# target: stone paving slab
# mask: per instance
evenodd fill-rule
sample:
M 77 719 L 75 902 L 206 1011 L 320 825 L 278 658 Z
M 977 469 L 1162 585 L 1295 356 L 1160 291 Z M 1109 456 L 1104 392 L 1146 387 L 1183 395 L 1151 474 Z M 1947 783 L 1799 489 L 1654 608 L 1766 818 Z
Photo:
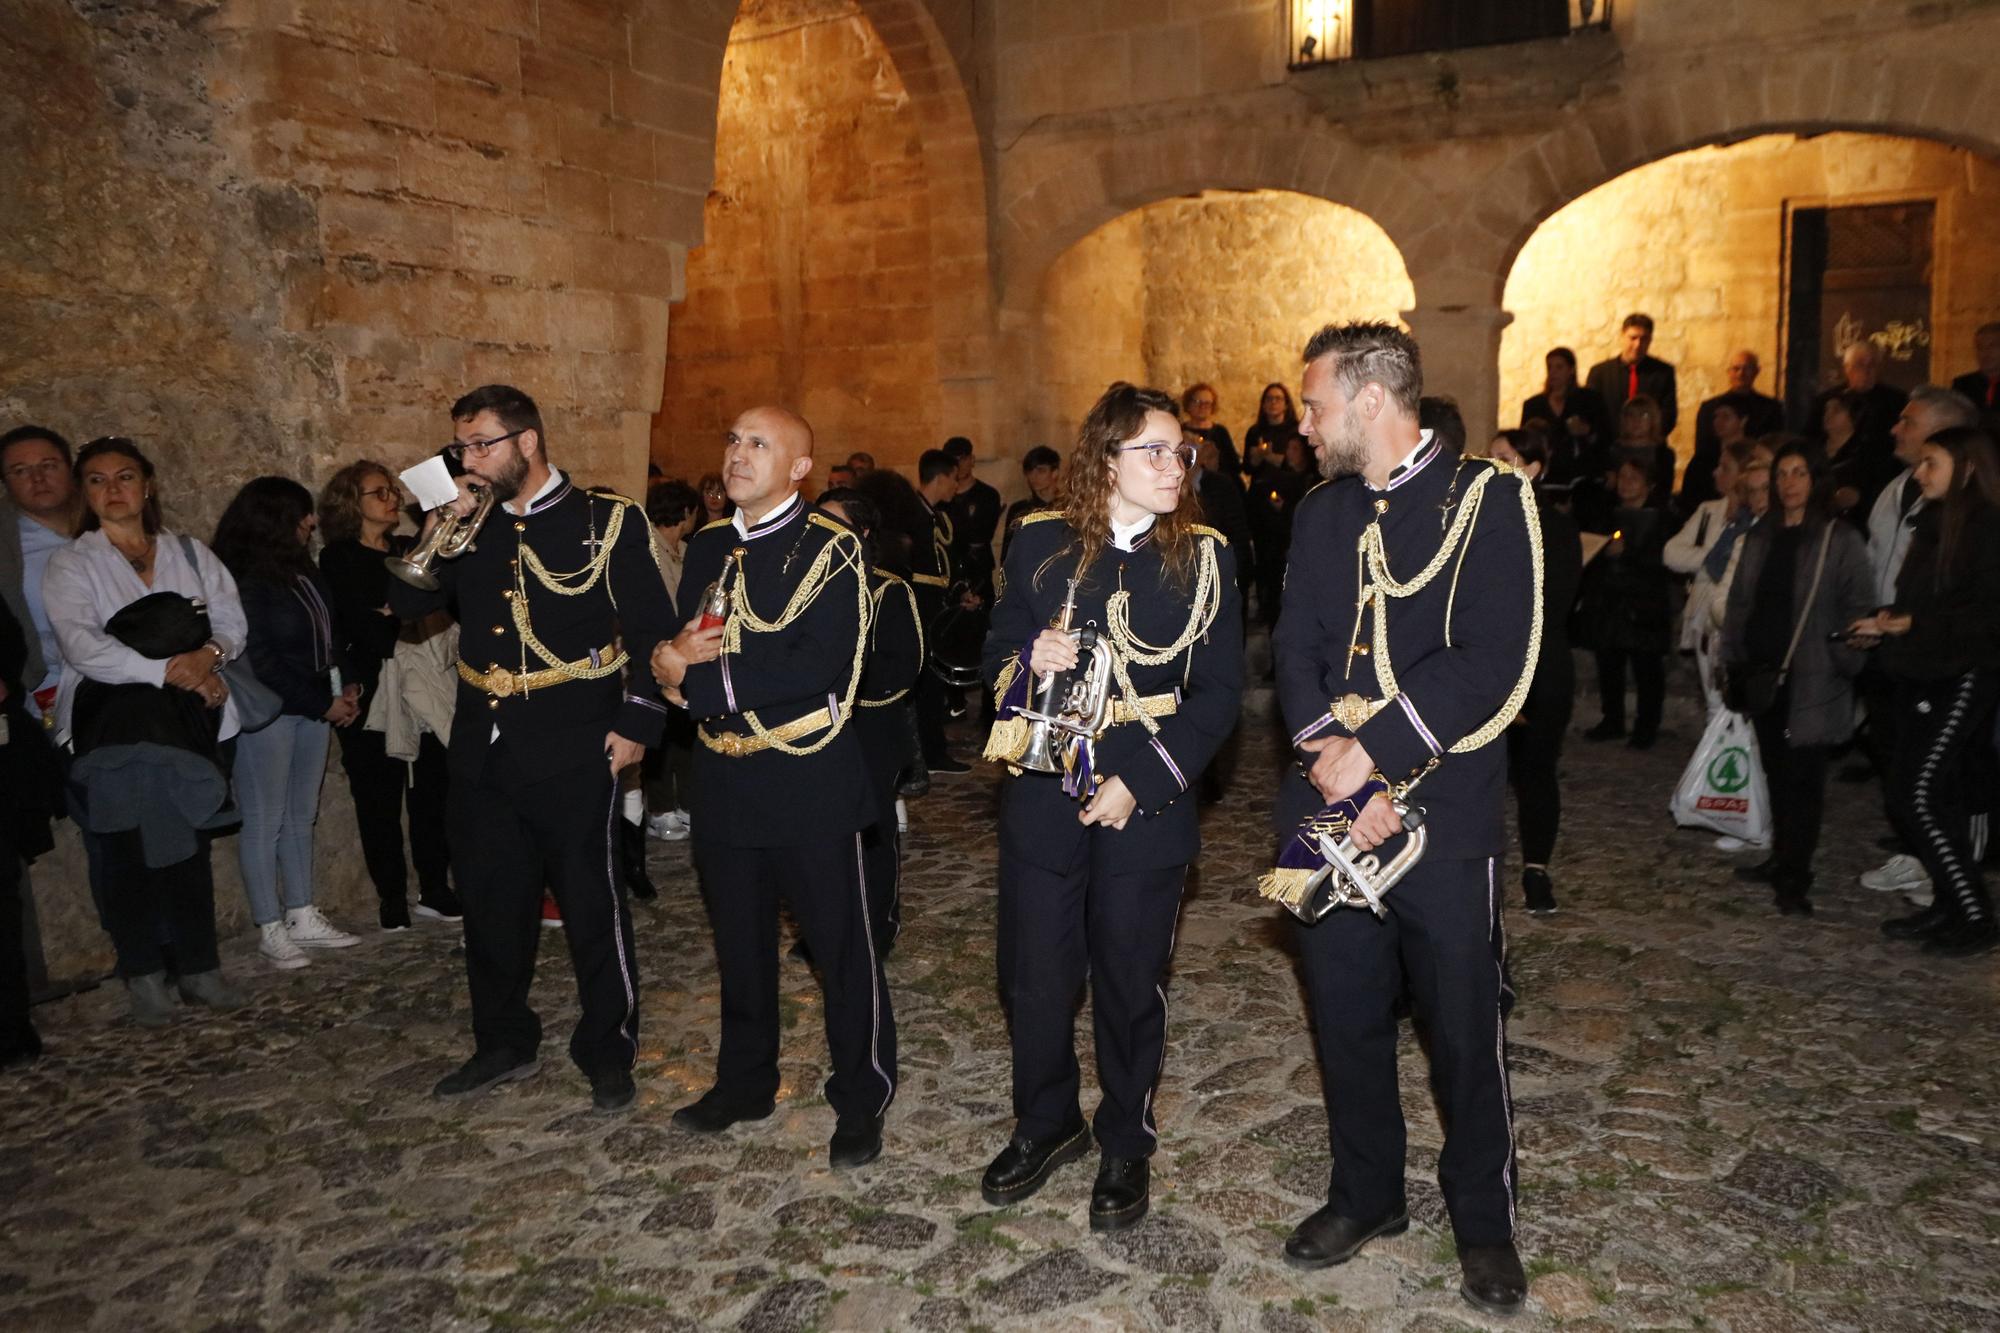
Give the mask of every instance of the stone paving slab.
M 1528 1312 L 1506 1325 L 1464 1306 L 1434 1174 L 1440 1135 L 1415 1039 L 1402 1044 L 1414 1227 L 1340 1269 L 1301 1275 L 1282 1265 L 1281 1237 L 1324 1196 L 1328 1164 L 1320 1088 L 1286 929 L 1248 888 L 1268 853 L 1268 790 L 1279 760 L 1263 692 L 1251 695 L 1225 802 L 1205 812 L 1206 853 L 1188 891 L 1175 970 L 1153 1217 L 1132 1233 L 1098 1238 L 1087 1230 L 1088 1165 L 1068 1167 L 1027 1205 L 995 1211 L 978 1200 L 977 1176 L 1009 1132 L 1007 1046 L 991 979 L 995 778 L 948 778 L 913 808 L 903 936 L 888 964 L 902 1031 L 903 1077 L 883 1160 L 852 1174 L 827 1169 L 820 1001 L 809 972 L 786 963 L 782 1105 L 769 1121 L 705 1140 L 671 1128 L 669 1113 L 707 1085 L 716 1034 L 716 976 L 685 845 L 651 845 L 660 902 L 637 907 L 644 1014 L 637 1109 L 603 1118 L 562 1051 L 574 1007 L 559 933 L 549 932 L 535 995 L 551 1034 L 541 1075 L 466 1105 L 434 1104 L 426 1089 L 469 1050 L 469 1013 L 451 929 L 378 937 L 289 975 L 262 970 L 244 940 L 227 951 L 255 1003 L 239 1016 L 192 1015 L 158 1036 L 132 1028 L 112 987 L 40 1011 L 51 1054 L 28 1072 L 0 1076 L 0 1328 L 8 1330 L 748 1330 L 1453 1330 L 1486 1329 L 1942 1330 L 2000 1328 L 2000 1070 L 1995 960 L 1943 964 L 1880 941 L 1873 926 L 1894 903 L 1854 886 L 1883 827 L 1874 786 L 1833 786 L 1817 917 L 1779 919 L 1702 836 L 1669 828 L 1665 797 L 1698 728 L 1685 706 L 1652 754 L 1571 742 L 1557 917 L 1508 916 L 1519 1005 L 1510 1030 L 1521 1163 L 1521 1239 L 1534 1283 Z

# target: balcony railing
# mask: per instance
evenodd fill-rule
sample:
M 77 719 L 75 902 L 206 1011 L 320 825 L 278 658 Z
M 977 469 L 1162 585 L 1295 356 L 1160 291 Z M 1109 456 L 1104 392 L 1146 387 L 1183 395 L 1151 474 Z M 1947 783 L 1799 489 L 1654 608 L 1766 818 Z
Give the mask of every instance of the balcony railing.
M 1574 32 L 1610 28 L 1612 0 L 1289 0 L 1289 65 L 1295 70 L 1352 60 L 1454 50 L 1565 36 Z

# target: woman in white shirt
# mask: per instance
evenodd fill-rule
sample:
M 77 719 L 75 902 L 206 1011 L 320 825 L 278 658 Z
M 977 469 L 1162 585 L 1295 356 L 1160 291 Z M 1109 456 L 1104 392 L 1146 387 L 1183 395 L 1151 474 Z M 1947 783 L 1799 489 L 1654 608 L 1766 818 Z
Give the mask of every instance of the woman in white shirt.
M 191 692 L 216 715 L 216 741 L 227 744 L 238 731 L 237 717 L 219 670 L 245 646 L 245 621 L 234 580 L 206 546 L 164 529 L 152 465 L 132 441 L 110 436 L 85 446 L 74 465 L 85 506 L 78 540 L 50 556 L 42 587 L 45 606 L 62 652 L 63 666 L 57 700 L 57 740 L 71 746 L 78 689 L 87 680 L 113 686 L 139 685 Z M 146 838 L 139 828 L 85 834 L 103 921 L 112 937 L 134 1016 L 142 1025 L 159 1026 L 171 1020 L 175 1006 L 165 980 L 170 960 L 161 940 L 169 941 L 182 998 L 226 1010 L 243 1002 L 222 980 L 217 952 L 208 836 L 197 820 L 191 829 L 195 854 L 167 865 L 147 865 Z M 201 647 L 163 659 L 148 658 L 109 633 L 107 623 L 120 609 L 158 591 L 178 593 L 204 602 L 213 637 Z
M 1726 566 L 1737 540 L 1753 521 L 1739 484 L 1753 462 L 1761 462 L 1767 482 L 1771 451 L 1766 445 L 1741 439 L 1739 426 L 1736 439 L 1726 442 L 1713 476 L 1719 497 L 1699 504 L 1677 534 L 1663 548 L 1663 562 L 1675 573 L 1694 576 L 1685 607 L 1679 650 L 1694 653 L 1703 696 L 1711 718 L 1723 705 L 1715 676 L 1714 653 L 1719 637 L 1719 608 L 1714 608 L 1717 581 Z M 1716 417 L 1735 416 L 1734 409 L 1724 404 L 1716 409 Z

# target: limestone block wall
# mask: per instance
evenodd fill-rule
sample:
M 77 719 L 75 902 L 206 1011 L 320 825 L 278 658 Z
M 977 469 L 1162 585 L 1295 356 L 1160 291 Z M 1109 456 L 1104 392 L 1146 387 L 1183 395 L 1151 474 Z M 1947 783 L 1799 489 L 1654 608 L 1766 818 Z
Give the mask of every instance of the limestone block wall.
M 931 193 L 918 113 L 882 40 L 854 0 L 756 0 L 746 5 L 728 48 L 721 88 L 715 185 L 705 208 L 705 243 L 689 255 L 686 300 L 676 311 L 662 405 L 652 431 L 652 454 L 669 473 L 691 478 L 716 466 L 726 426 L 747 406 L 774 400 L 798 407 L 813 423 L 821 446 L 819 466 L 863 448 L 888 467 L 908 463 L 950 434 L 942 420 L 933 286 Z
M 1415 299 L 1401 256 L 1380 227 L 1355 210 L 1285 190 L 1215 193 L 1154 203 L 1104 225 L 1065 252 L 1049 272 L 1043 302 L 1044 377 L 1029 428 L 1065 448 L 1084 413 L 1111 380 L 1137 378 L 1176 394 L 1203 380 L 1218 390 L 1221 420 L 1239 440 L 1255 416 L 1262 388 L 1275 379 L 1298 393 L 1300 354 L 1311 333 L 1329 319 L 1396 319 Z
M 1785 206 L 1933 199 L 1937 206 L 1931 355 L 1934 377 L 1949 378 L 1973 367 L 1972 332 L 1981 322 L 2000 317 L 2000 238 L 1991 223 L 2000 207 L 2000 165 L 1975 153 L 1924 140 L 1836 133 L 1803 140 L 1786 135 L 1691 151 L 1640 167 L 1574 201 L 1543 224 L 1523 248 L 1508 279 L 1503 305 L 1516 316 L 1501 338 L 1502 419 L 1515 425 L 1519 403 L 1541 388 L 1546 348 L 1569 344 L 1585 366 L 1615 350 L 1618 324 L 1629 310 L 1646 310 L 1658 321 L 1655 352 L 1678 365 L 1683 414 L 1674 442 L 1684 455 L 1693 449 L 1692 405 L 1724 389 L 1723 366 L 1736 348 L 1752 348 L 1766 367 L 1760 389 L 1780 393 L 1778 342 L 1784 287 Z

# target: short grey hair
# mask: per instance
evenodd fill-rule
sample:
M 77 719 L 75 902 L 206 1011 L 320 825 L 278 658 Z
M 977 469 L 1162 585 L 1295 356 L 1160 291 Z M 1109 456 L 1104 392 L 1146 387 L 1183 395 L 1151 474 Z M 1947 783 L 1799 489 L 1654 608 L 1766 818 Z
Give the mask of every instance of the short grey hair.
M 1979 425 L 1980 411 L 1971 400 L 1964 395 L 1949 388 L 1931 384 L 1916 386 L 1909 394 L 1910 403 L 1921 408 L 1931 419 L 1933 432 L 1955 427 L 1970 428 Z
M 1409 334 L 1387 322 L 1356 322 L 1322 327 L 1307 343 L 1302 360 L 1308 365 L 1330 354 L 1336 358 L 1333 371 L 1344 394 L 1352 398 L 1366 383 L 1378 383 L 1407 414 L 1418 415 L 1422 396 L 1421 358 L 1417 343 Z

